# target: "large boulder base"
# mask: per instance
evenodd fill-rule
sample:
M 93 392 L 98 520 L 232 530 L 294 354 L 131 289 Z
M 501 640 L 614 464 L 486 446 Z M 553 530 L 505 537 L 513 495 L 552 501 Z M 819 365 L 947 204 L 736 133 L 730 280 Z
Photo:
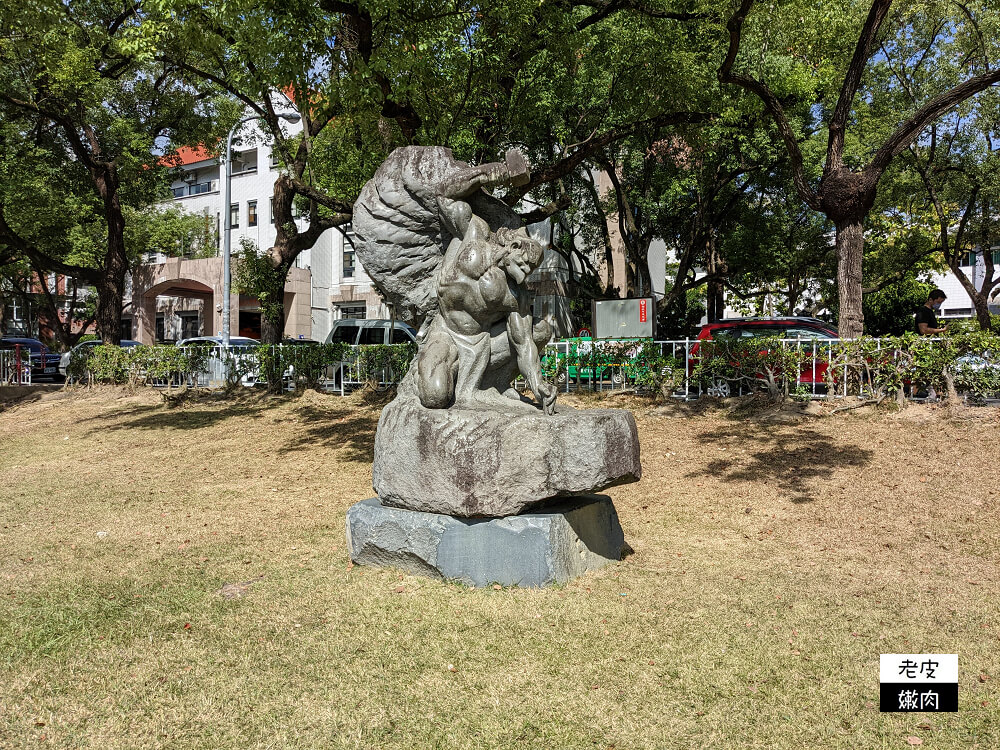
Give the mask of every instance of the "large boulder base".
M 468 520 L 441 515 L 387 507 L 374 498 L 357 503 L 348 510 L 346 521 L 349 553 L 353 562 L 363 565 L 395 567 L 410 573 L 455 581 L 478 587 L 494 584 L 534 587 L 566 582 L 586 572 L 620 559 L 625 551 L 623 532 L 611 499 L 602 495 L 576 498 L 543 508 L 538 512 L 505 518 Z
M 552 498 L 593 493 L 609 487 L 637 481 L 641 475 L 637 429 L 630 411 L 605 409 L 575 410 L 560 406 L 556 415 L 546 416 L 540 411 L 477 409 L 426 409 L 414 398 L 398 398 L 383 409 L 377 430 L 373 470 L 373 486 L 382 504 L 412 510 L 465 517 L 504 517 L 518 514 Z

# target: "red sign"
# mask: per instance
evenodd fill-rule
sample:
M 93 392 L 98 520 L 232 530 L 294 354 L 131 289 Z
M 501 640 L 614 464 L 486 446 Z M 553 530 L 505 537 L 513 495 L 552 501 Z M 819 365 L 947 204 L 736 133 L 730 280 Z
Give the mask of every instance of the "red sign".
M 643 323 L 647 322 L 647 299 L 639 299 L 639 314 L 640 322 Z

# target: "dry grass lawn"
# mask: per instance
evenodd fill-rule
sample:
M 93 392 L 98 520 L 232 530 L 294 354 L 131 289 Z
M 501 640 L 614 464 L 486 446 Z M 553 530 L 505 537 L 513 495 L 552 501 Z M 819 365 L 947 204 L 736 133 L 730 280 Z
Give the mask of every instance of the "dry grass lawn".
M 952 421 L 918 407 L 898 415 L 839 415 L 786 424 L 734 416 L 721 407 L 631 404 L 639 423 L 645 477 L 640 483 L 612 490 L 633 555 L 560 588 L 480 590 L 348 564 L 343 517 L 350 504 L 371 495 L 371 457 L 378 406 L 317 394 L 200 401 L 167 408 L 158 394 L 97 391 L 50 394 L 0 413 L 0 746 L 116 748 L 907 748 L 1000 748 L 1000 584 L 998 580 L 1000 424 L 993 410 Z M 960 711 L 955 714 L 879 714 L 878 659 L 882 652 L 959 653 Z

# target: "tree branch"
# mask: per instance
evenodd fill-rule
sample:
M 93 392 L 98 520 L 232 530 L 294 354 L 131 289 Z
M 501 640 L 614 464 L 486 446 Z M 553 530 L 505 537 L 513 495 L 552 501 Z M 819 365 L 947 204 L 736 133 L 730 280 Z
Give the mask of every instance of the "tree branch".
M 39 266 L 48 270 L 80 278 L 92 284 L 96 283 L 101 275 L 97 269 L 68 264 L 53 258 L 35 248 L 32 244 L 23 239 L 8 223 L 5 214 L 3 205 L 0 203 L 0 241 L 6 244 L 17 253 Z
M 290 181 L 296 193 L 308 198 L 313 201 L 340 214 L 345 214 L 349 216 L 353 214 L 353 206 L 330 197 L 297 178 L 291 176 Z
M 880 176 L 895 156 L 910 145 L 925 127 L 953 107 L 1000 81 L 1000 68 L 974 77 L 933 98 L 909 118 L 898 126 L 875 154 L 864 170 Z
M 816 192 L 805 179 L 802 154 L 788 118 L 779 100 L 766 84 L 752 77 L 731 72 L 739 51 L 743 23 L 752 7 L 754 0 L 742 0 L 741 6 L 729 20 L 727 26 L 730 36 L 730 42 L 727 54 L 717 74 L 720 83 L 728 83 L 737 85 L 753 93 L 762 101 L 774 120 L 785 145 L 791 162 L 793 182 L 800 197 L 809 207 L 816 210 L 820 210 L 820 201 Z
M 580 31 L 616 13 L 627 10 L 635 11 L 642 15 L 653 18 L 681 21 L 688 21 L 706 18 L 707 14 L 699 13 L 687 13 L 667 11 L 650 7 L 638 0 L 607 0 L 603 2 L 599 0 L 577 0 L 574 5 L 593 8 L 597 11 L 578 22 L 575 30 Z
M 892 0 L 874 0 L 858 40 L 850 65 L 845 75 L 841 91 L 829 124 L 829 134 L 826 163 L 824 173 L 837 172 L 843 165 L 843 154 L 845 133 L 848 116 L 865 68 L 871 56 L 877 34 L 888 12 Z
M 556 161 L 532 170 L 531 178 L 526 185 L 508 190 L 503 199 L 510 206 L 539 185 L 554 181 L 571 173 L 589 157 L 614 142 L 630 135 L 645 127 L 662 127 L 681 124 L 702 122 L 712 119 L 713 115 L 707 113 L 683 112 L 681 113 L 666 113 L 650 119 L 617 128 L 613 128 L 598 136 L 590 138 L 572 153 Z
M 571 197 L 566 193 L 562 191 L 557 198 L 544 205 L 523 213 L 519 214 L 521 221 L 526 225 L 532 224 L 547 219 L 556 213 L 569 207 L 571 203 Z

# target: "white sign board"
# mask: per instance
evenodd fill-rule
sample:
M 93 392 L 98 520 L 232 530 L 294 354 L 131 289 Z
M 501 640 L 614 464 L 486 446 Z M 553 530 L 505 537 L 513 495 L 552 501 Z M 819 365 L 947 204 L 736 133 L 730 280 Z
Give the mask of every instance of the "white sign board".
M 592 306 L 594 339 L 653 338 L 655 334 L 656 307 L 654 297 L 605 300 L 595 300 Z

